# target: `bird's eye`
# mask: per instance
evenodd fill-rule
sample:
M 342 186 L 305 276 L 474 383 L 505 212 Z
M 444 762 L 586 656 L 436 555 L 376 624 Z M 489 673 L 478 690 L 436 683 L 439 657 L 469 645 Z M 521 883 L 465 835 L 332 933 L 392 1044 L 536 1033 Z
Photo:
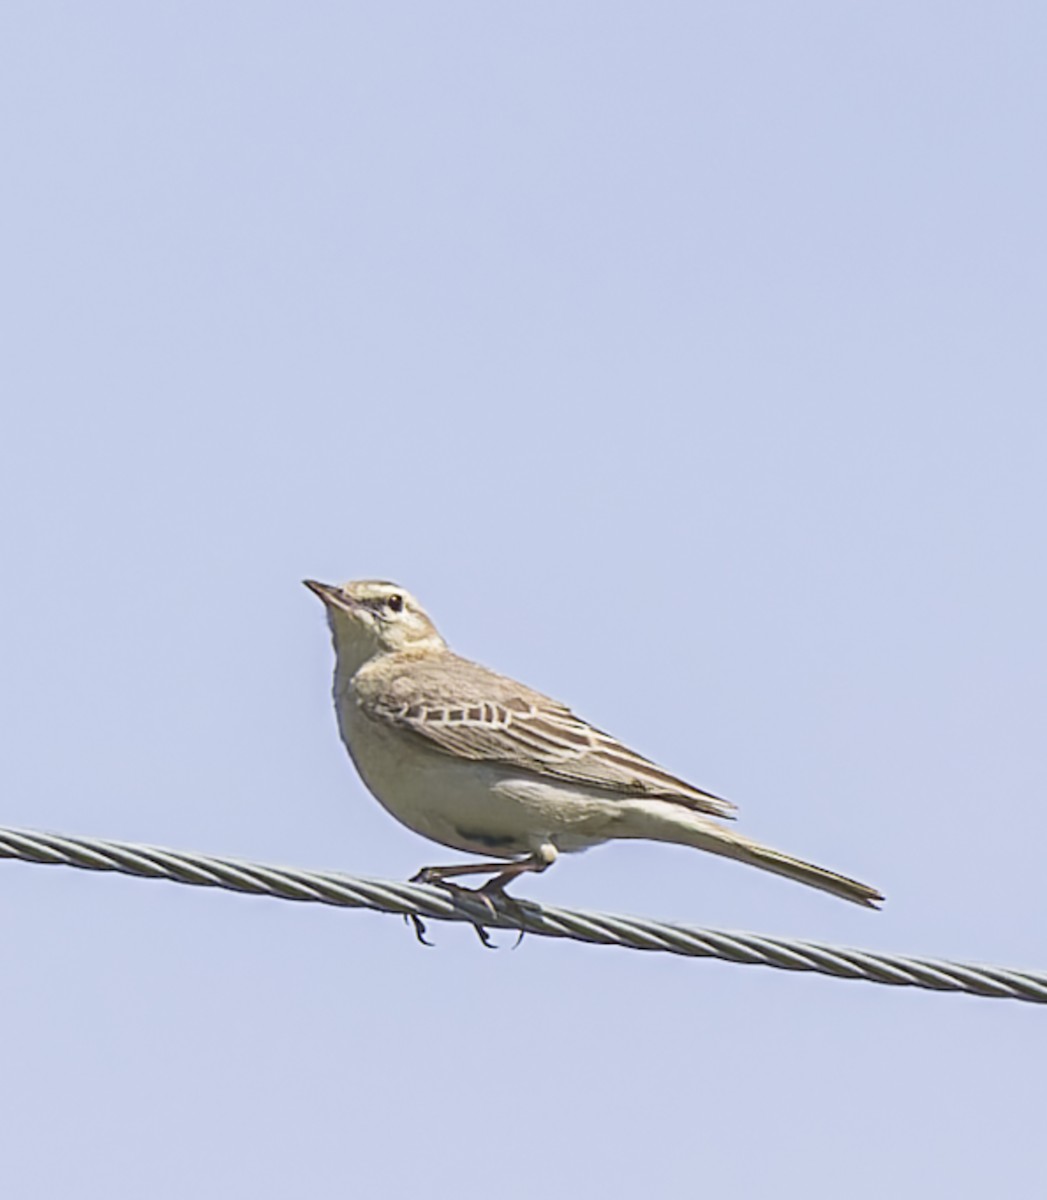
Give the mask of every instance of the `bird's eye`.
M 402 612 L 404 601 L 402 595 L 398 594 L 394 594 L 388 597 L 387 604 L 390 610 L 396 613 Z

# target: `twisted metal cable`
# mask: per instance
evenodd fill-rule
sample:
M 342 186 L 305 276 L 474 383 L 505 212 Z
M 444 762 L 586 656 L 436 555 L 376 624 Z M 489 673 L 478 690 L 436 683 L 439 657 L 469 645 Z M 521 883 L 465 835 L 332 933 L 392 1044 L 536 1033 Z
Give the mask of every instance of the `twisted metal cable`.
M 645 919 L 541 906 L 530 901 L 488 902 L 469 893 L 428 885 L 368 879 L 335 873 L 280 867 L 92 838 L 63 836 L 0 827 L 0 857 L 44 864 L 64 865 L 287 899 L 401 914 L 416 921 L 416 931 L 422 917 L 467 922 L 478 928 L 500 928 L 593 943 L 703 957 L 797 971 L 817 972 L 843 978 L 1047 1004 L 1047 974 L 928 959 L 904 957 L 791 939 L 683 926 Z

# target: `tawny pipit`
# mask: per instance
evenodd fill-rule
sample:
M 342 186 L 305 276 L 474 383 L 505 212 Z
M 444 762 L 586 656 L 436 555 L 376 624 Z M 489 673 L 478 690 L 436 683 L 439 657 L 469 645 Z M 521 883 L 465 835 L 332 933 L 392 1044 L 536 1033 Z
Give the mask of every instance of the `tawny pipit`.
M 683 844 L 729 857 L 872 908 L 884 898 L 873 888 L 752 841 L 709 818 L 731 818 L 735 805 L 685 783 L 574 715 L 567 707 L 525 686 L 452 653 L 419 603 L 401 587 L 385 581 L 356 581 L 338 587 L 309 580 L 304 582 L 325 604 L 335 649 L 334 697 L 341 736 L 366 786 L 392 815 L 417 833 L 457 850 L 495 856 L 499 861 L 427 868 L 415 876 L 428 882 L 469 874 L 493 874 L 483 891 L 499 890 L 522 872 L 546 870 L 562 852 L 578 851 L 611 839 L 644 839 Z

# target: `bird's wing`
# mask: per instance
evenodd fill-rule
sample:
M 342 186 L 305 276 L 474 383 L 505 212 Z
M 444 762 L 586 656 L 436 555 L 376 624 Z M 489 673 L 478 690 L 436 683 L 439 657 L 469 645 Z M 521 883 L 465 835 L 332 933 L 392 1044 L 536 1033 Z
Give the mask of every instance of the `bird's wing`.
M 366 688 L 360 698 L 365 713 L 374 720 L 390 724 L 423 740 L 430 747 L 461 759 L 499 763 L 567 783 L 592 786 L 625 796 L 655 797 L 673 801 L 695 811 L 730 818 L 736 805 L 688 784 L 575 715 L 568 707 L 469 661 L 449 655 L 438 664 L 411 663 L 410 668 L 387 677 L 380 687 Z

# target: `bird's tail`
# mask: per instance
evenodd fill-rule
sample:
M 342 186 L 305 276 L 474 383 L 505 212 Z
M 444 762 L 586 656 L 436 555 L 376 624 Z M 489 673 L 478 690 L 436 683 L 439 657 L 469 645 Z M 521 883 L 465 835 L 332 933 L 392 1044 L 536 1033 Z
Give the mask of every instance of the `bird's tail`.
M 865 907 L 878 908 L 884 897 L 875 889 L 865 884 L 799 859 L 759 843 L 668 801 L 652 800 L 627 801 L 629 812 L 617 835 L 684 844 L 745 863 L 827 892 Z

